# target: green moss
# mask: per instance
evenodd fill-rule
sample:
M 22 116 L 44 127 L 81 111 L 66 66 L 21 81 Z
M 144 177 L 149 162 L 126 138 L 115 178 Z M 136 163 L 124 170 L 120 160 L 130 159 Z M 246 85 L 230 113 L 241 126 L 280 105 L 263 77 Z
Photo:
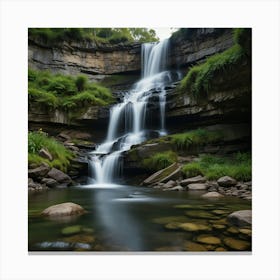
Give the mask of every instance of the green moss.
M 28 132 L 28 164 L 34 164 L 39 165 L 44 162 L 48 164 L 52 167 L 55 167 L 63 171 L 66 171 L 70 164 L 70 160 L 73 158 L 73 154 L 61 144 L 54 139 L 55 138 L 50 137 L 45 133 L 41 131 L 36 132 Z M 53 157 L 53 160 L 51 161 L 41 157 L 38 153 L 43 148 L 47 149 Z
M 234 65 L 239 64 L 245 55 L 244 49 L 238 44 L 235 44 L 234 46 L 227 50 L 219 54 L 214 55 L 208 58 L 205 63 L 200 64 L 192 67 L 187 74 L 183 79 L 180 84 L 179 90 L 182 92 L 188 91 L 193 97 L 197 97 L 204 94 L 207 94 L 213 87 L 214 78 L 219 74 L 223 73 L 232 68 Z
M 170 137 L 172 145 L 173 144 L 180 150 L 189 149 L 189 148 L 194 146 L 198 146 L 209 143 L 213 143 L 223 139 L 223 135 L 221 131 L 210 131 L 202 129 L 196 129 L 198 130 L 193 130 L 188 132 L 177 134 L 171 135 Z
M 149 158 L 144 159 L 143 162 L 143 166 L 148 169 L 155 171 L 163 169 L 167 167 L 173 163 L 177 161 L 177 155 L 175 152 L 171 151 L 165 151 L 167 152 L 157 153 L 155 154 Z
M 217 179 L 223 176 L 230 176 L 238 180 L 246 181 L 251 180 L 252 175 L 251 166 L 251 155 L 248 153 L 238 153 L 231 157 L 222 157 L 206 155 L 201 157 L 199 161 L 187 164 L 182 168 L 182 170 L 186 177 L 191 177 L 199 175 L 205 175 L 208 179 L 212 180 Z
M 233 31 L 233 36 L 235 43 L 240 45 L 243 48 L 247 55 L 250 55 L 251 53 L 251 42 L 252 32 L 251 28 L 235 28 Z
M 97 84 L 98 83 L 90 83 L 86 76 L 82 76 L 82 75 L 75 77 L 69 75 L 53 74 L 47 71 L 36 71 L 29 68 L 28 77 L 28 94 L 30 101 L 36 102 L 52 108 L 59 108 L 63 110 L 79 110 L 81 107 L 83 110 L 92 105 L 104 106 L 113 103 L 115 99 L 112 95 L 111 91 L 107 88 Z

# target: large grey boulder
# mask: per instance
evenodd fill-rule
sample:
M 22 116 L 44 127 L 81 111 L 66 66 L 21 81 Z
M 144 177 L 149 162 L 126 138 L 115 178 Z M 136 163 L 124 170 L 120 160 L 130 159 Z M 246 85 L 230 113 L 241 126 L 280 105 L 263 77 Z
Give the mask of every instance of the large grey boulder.
M 199 183 L 192 183 L 194 184 L 189 184 L 187 187 L 188 190 L 205 190 L 209 187 L 205 184 Z
M 55 180 L 51 178 L 43 178 L 41 181 L 42 183 L 47 185 L 47 186 L 51 188 L 56 187 L 59 183 Z
M 229 176 L 224 176 L 220 178 L 217 181 L 218 184 L 223 187 L 228 187 L 235 186 L 237 183 L 237 181 L 233 178 Z
M 188 178 L 186 179 L 181 181 L 180 183 L 182 186 L 186 186 L 190 184 L 197 183 L 204 183 L 206 182 L 206 178 L 200 175 L 197 175 L 199 176 Z
M 184 189 L 182 186 L 178 185 L 179 186 L 175 186 L 170 188 L 163 189 L 163 191 L 183 191 Z
M 227 218 L 228 222 L 239 227 L 246 226 L 251 226 L 252 222 L 252 210 L 239 210 L 241 211 L 236 211 L 230 214 Z
M 67 216 L 78 215 L 82 214 L 86 212 L 84 208 L 77 204 L 71 202 L 67 202 L 65 203 L 57 204 L 49 207 L 44 210 L 43 210 L 41 214 L 44 216 L 56 217 L 63 216 Z
M 60 183 L 64 183 L 68 185 L 69 184 L 72 182 L 71 178 L 66 174 L 63 172 L 55 168 L 53 168 L 47 173 L 48 177 L 49 177 L 55 180 Z
M 38 167 L 33 169 L 29 169 L 28 172 L 28 177 L 35 179 L 37 178 L 41 178 L 45 176 L 49 172 L 50 168 L 47 164 L 43 164 Z

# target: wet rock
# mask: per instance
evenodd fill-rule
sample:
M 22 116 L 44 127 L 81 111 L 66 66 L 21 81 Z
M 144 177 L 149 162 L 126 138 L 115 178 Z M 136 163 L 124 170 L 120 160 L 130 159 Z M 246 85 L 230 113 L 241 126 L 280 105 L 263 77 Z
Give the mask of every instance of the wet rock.
M 161 187 L 166 188 L 171 188 L 175 186 L 176 186 L 176 182 L 172 180 L 169 180 L 169 181 Z
M 201 243 L 212 245 L 219 245 L 221 244 L 221 240 L 218 238 L 213 236 L 205 235 L 201 235 L 197 237 L 197 241 Z
M 223 197 L 223 195 L 217 192 L 211 191 L 213 192 L 210 192 L 206 193 L 201 196 L 203 198 L 218 198 Z
M 181 186 L 175 186 L 175 187 L 164 189 L 164 191 L 184 191 L 184 188 Z
M 232 234 L 238 234 L 239 232 L 237 228 L 233 227 L 229 227 L 227 230 L 227 232 L 231 233 Z
M 79 225 L 73 225 L 75 226 L 71 226 L 63 228 L 61 232 L 62 234 L 63 235 L 67 235 L 65 236 L 77 234 L 81 232 L 82 231 L 82 227 Z
M 187 240 L 184 244 L 184 250 L 189 251 L 195 252 L 198 251 L 207 251 L 207 249 L 202 245 L 194 242 L 188 241 Z
M 178 251 L 182 251 L 182 248 L 179 246 L 162 246 L 164 247 L 159 247 L 154 250 L 156 251 L 163 252 Z
M 180 183 L 182 186 L 186 186 L 190 184 L 199 183 L 204 183 L 206 182 L 206 178 L 201 176 L 201 175 L 198 176 L 189 178 L 181 181 Z
M 70 136 L 65 133 L 61 132 L 57 137 L 63 140 L 64 141 L 68 141 L 72 138 Z
M 182 223 L 187 222 L 188 219 L 184 216 L 169 216 L 167 217 L 162 217 L 153 219 L 153 222 L 157 224 L 166 224 L 174 222 Z
M 40 148 L 39 154 L 40 156 L 50 161 L 54 160 L 53 159 L 53 157 L 50 153 L 46 148 L 42 148 L 41 150 Z
M 59 183 L 55 180 L 51 178 L 43 178 L 41 181 L 42 183 L 47 185 L 48 187 L 52 188 L 57 186 L 58 184 Z
M 192 183 L 194 184 L 189 184 L 187 187 L 188 190 L 205 190 L 207 189 L 207 185 L 206 184 L 198 183 Z
M 222 230 L 226 228 L 226 226 L 221 224 L 214 224 L 212 225 L 213 229 L 220 230 Z
M 211 211 L 213 212 L 212 213 L 216 214 L 217 215 L 224 215 L 229 213 L 229 211 L 228 210 L 216 209 Z
M 167 224 L 164 226 L 166 229 L 172 229 L 170 230 L 179 229 L 180 228 L 180 224 L 182 223 L 176 222 L 172 222 Z
M 224 177 L 219 178 L 217 181 L 218 184 L 223 187 L 228 187 L 235 186 L 237 183 L 237 181 L 231 177 L 227 176 L 222 176 Z
M 34 169 L 29 169 L 28 172 L 28 177 L 35 179 L 44 177 L 49 172 L 50 168 L 47 164 L 43 164 L 38 167 Z
M 220 218 L 214 215 L 209 212 L 201 210 L 188 210 L 190 211 L 186 211 L 185 214 L 190 217 L 194 218 L 209 219 L 218 219 Z
M 178 225 L 179 228 L 184 230 L 185 231 L 191 232 L 206 231 L 211 231 L 212 229 L 211 227 L 203 224 L 193 223 L 182 223 Z
M 55 180 L 60 183 L 64 183 L 68 185 L 69 184 L 72 182 L 71 178 L 66 174 L 63 172 L 55 168 L 52 168 L 47 174 L 47 176 Z
M 247 237 L 249 237 L 249 239 L 252 235 L 252 230 L 250 229 L 245 228 L 241 228 L 240 230 L 239 228 L 239 232 Z
M 250 248 L 250 243 L 246 241 L 236 239 L 229 237 L 227 237 L 223 239 L 224 244 L 231 249 L 236 250 L 242 251 L 247 250 Z
M 239 210 L 241 211 L 236 211 L 230 214 L 227 218 L 228 222 L 239 227 L 247 226 L 251 226 L 252 222 L 252 210 Z
M 215 251 L 220 252 L 228 251 L 224 248 L 222 247 L 217 247 L 215 250 Z
M 80 205 L 70 202 L 65 202 L 67 203 L 63 203 L 51 206 L 45 209 L 41 214 L 45 216 L 55 217 L 64 216 L 68 216 L 84 214 L 86 212 Z

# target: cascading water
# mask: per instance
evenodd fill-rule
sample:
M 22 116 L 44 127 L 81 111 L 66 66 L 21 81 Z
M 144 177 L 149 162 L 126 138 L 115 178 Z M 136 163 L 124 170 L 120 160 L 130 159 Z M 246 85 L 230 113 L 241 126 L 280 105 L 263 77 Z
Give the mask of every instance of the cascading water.
M 106 141 L 99 146 L 92 154 L 90 161 L 91 172 L 96 184 L 113 183 L 115 178 L 121 170 L 121 162 L 120 157 L 122 152 L 129 150 L 132 145 L 138 144 L 146 140 L 145 125 L 147 106 L 149 99 L 152 95 L 157 94 L 159 101 L 160 120 L 159 127 L 159 135 L 165 135 L 165 113 L 166 93 L 165 88 L 166 84 L 171 82 L 171 76 L 169 71 L 166 71 L 168 52 L 168 39 L 157 43 L 148 43 L 142 44 L 142 51 L 141 55 L 142 63 L 142 79 L 134 85 L 132 89 L 124 96 L 122 102 L 112 107 L 110 113 L 110 118 Z M 124 127 L 124 129 L 119 128 Z

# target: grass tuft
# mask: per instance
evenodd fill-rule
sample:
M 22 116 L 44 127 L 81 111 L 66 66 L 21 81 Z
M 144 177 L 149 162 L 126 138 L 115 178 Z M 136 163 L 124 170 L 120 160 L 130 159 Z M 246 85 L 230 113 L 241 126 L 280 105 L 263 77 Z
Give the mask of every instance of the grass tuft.
M 171 151 L 165 151 L 167 152 L 157 153 L 155 154 L 149 158 L 143 160 L 143 166 L 146 168 L 151 170 L 156 171 L 163 169 L 167 167 L 173 163 L 177 161 L 177 155 L 175 152 Z

